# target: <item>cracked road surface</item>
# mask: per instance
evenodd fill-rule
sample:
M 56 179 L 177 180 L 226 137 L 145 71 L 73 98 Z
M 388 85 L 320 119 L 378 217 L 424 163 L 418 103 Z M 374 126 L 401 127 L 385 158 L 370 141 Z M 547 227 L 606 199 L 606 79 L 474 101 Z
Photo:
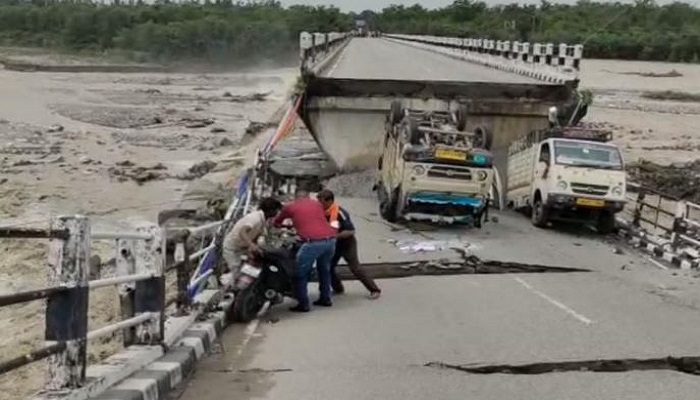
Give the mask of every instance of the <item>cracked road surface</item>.
M 616 252 L 614 247 L 593 236 L 533 229 L 525 216 L 498 212 L 500 223 L 489 223 L 481 230 L 448 229 L 419 232 L 393 230 L 376 215 L 375 201 L 367 199 L 341 199 L 341 203 L 351 212 L 358 229 L 363 262 L 381 262 L 456 257 L 454 250 L 407 254 L 385 240 L 463 240 L 479 258 L 584 268 L 592 272 L 427 276 L 379 280 L 384 293 L 379 301 L 367 301 L 365 289 L 356 282 L 348 282 L 346 295 L 334 297 L 334 307 L 301 315 L 289 313 L 284 305 L 275 308 L 257 324 L 229 327 L 222 339 L 226 351 L 201 361 L 181 398 L 185 400 L 254 399 L 286 400 L 311 399 L 335 400 L 380 399 L 444 399 L 621 400 L 696 399 L 700 389 L 700 377 L 673 370 L 657 359 L 700 355 L 698 335 L 700 312 L 656 294 L 661 272 L 630 251 Z M 615 372 L 591 372 L 599 361 L 621 359 L 639 359 Z M 545 370 L 538 374 L 504 373 L 508 366 L 528 365 Z M 485 368 L 473 373 L 448 366 Z

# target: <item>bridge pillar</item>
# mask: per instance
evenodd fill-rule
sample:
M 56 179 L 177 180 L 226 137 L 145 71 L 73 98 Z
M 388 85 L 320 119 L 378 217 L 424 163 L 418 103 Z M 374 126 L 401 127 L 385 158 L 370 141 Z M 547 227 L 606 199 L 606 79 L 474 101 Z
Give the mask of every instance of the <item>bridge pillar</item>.
M 48 370 L 45 390 L 54 391 L 79 387 L 84 383 L 86 364 L 86 340 L 88 325 L 88 300 L 89 294 L 88 277 L 90 254 L 90 225 L 86 216 L 61 216 L 55 220 L 55 228 L 69 231 L 67 240 L 53 239 L 50 243 L 47 277 L 48 287 L 64 286 L 68 289 L 52 295 L 47 299 L 45 322 L 45 339 L 48 345 L 65 342 L 65 350 L 48 358 Z

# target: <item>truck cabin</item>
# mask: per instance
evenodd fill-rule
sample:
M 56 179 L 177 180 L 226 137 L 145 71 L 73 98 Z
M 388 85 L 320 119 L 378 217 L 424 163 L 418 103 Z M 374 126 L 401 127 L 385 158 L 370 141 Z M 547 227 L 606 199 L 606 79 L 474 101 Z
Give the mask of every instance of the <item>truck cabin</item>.
M 547 135 L 549 139 L 540 145 L 539 162 L 545 162 L 548 166 L 552 164 L 573 167 L 616 170 L 623 170 L 624 166 L 620 150 L 616 145 L 606 143 L 612 140 L 612 132 L 606 131 L 576 127 L 567 127 L 563 128 L 555 128 Z
M 493 155 L 489 150 L 491 138 L 485 128 L 478 128 L 471 132 L 466 132 L 458 129 L 448 113 L 436 112 L 419 113 L 411 112 L 409 117 L 403 120 L 401 124 L 395 127 L 400 154 L 409 173 L 404 175 L 402 188 L 405 192 L 405 205 L 403 209 L 406 219 L 461 222 L 473 221 L 478 227 L 481 222 L 481 216 L 488 202 L 488 196 L 492 183 Z

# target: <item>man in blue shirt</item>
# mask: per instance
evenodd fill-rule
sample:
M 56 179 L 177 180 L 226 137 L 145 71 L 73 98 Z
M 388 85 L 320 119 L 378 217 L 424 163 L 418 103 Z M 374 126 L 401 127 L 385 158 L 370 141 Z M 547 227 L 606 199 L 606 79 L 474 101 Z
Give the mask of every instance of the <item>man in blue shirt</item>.
M 340 258 L 344 259 L 353 275 L 365 286 L 370 293 L 370 299 L 376 299 L 380 297 L 381 291 L 372 278 L 367 275 L 361 266 L 359 260 L 354 226 L 348 212 L 336 203 L 333 192 L 329 190 L 322 190 L 317 195 L 317 199 L 325 208 L 330 225 L 338 229 L 335 253 L 331 262 L 331 283 L 334 293 L 339 294 L 344 293 L 344 287 L 341 281 L 336 274 L 336 268 Z

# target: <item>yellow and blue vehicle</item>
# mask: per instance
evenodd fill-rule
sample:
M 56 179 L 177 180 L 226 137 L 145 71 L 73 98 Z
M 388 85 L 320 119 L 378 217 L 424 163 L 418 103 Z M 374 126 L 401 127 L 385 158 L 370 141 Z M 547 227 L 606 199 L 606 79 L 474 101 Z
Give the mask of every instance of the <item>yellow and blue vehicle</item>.
M 489 196 L 494 177 L 493 168 L 493 154 L 489 151 L 493 137 L 485 127 L 477 126 L 471 131 L 467 131 L 466 108 L 462 106 L 454 111 L 424 111 L 404 109 L 399 101 L 394 101 L 388 114 L 382 153 L 378 161 L 379 179 L 375 188 L 378 194 L 380 213 L 384 219 L 393 222 L 400 220 L 419 220 L 440 223 L 470 223 L 477 227 L 481 227 L 484 213 L 490 201 Z

